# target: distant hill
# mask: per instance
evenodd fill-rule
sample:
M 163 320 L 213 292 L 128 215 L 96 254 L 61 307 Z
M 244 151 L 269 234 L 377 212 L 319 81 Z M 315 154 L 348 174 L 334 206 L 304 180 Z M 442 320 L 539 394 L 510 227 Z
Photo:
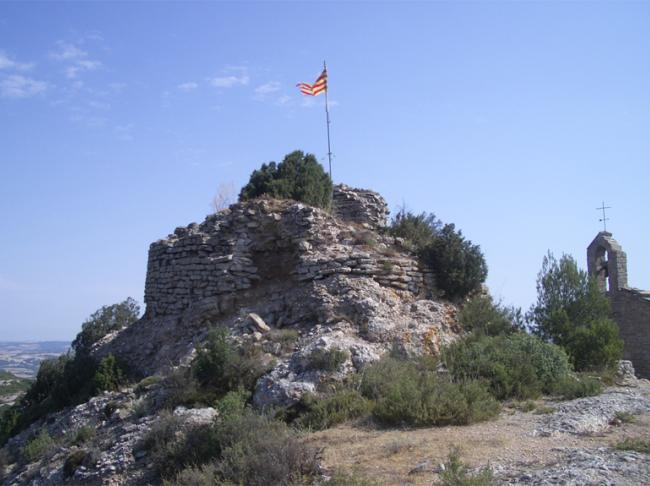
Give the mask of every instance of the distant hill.
M 31 381 L 28 379 L 18 377 L 7 371 L 0 371 L 0 411 L 5 407 L 13 404 L 18 397 L 29 387 Z
M 66 341 L 21 342 L 7 342 L 0 341 L 0 371 L 8 372 L 20 378 L 31 378 L 35 377 L 41 361 L 45 359 L 56 357 L 66 352 L 70 346 L 70 342 Z

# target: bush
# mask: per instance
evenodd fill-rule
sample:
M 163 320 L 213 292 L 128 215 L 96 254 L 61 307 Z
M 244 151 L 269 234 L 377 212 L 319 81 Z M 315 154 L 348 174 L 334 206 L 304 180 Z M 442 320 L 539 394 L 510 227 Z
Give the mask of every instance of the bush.
M 213 486 L 218 484 L 218 472 L 215 463 L 209 463 L 201 466 L 192 466 L 182 470 L 175 476 L 173 480 L 163 480 L 163 486 Z
M 445 224 L 431 244 L 424 248 L 421 252 L 423 259 L 435 271 L 436 284 L 450 300 L 459 300 L 464 298 L 472 292 L 478 290 L 487 277 L 487 266 L 479 246 L 464 238 L 461 231 L 456 231 L 454 224 Z
M 464 330 L 489 336 L 494 336 L 504 334 L 510 334 L 523 327 L 520 310 L 511 308 L 505 307 L 498 303 L 495 304 L 490 296 L 479 295 L 473 298 L 463 306 L 459 313 L 458 318 L 460 323 Z
M 103 391 L 116 391 L 119 387 L 125 383 L 125 374 L 115 358 L 112 354 L 109 354 L 101 360 L 94 375 L 94 383 L 95 393 Z
M 422 259 L 435 273 L 437 287 L 451 300 L 461 300 L 472 292 L 477 290 L 487 277 L 487 266 L 479 246 L 464 238 L 461 231 L 456 231 L 454 224 L 444 224 L 433 215 L 424 213 L 417 215 L 402 209 L 392 221 L 390 231 L 393 236 L 406 238 L 412 243 Z
M 338 371 L 340 367 L 349 357 L 349 353 L 340 349 L 334 347 L 329 349 L 320 348 L 316 348 L 311 352 L 307 358 L 307 362 L 306 369 L 319 370 L 330 372 Z
M 26 461 L 30 463 L 43 458 L 47 454 L 53 450 L 55 443 L 46 430 L 42 430 L 38 435 L 26 443 L 22 450 L 22 454 Z
M 551 393 L 558 382 L 568 376 L 570 369 L 568 358 L 561 348 L 544 342 L 534 336 L 520 332 L 508 336 L 488 337 L 490 336 L 471 337 L 453 344 L 443 350 L 443 359 L 452 376 L 457 380 L 479 379 L 486 380 L 493 395 L 500 400 L 511 398 L 521 399 L 536 398 L 542 393 Z
M 73 476 L 76 470 L 82 465 L 88 454 L 86 450 L 82 449 L 78 449 L 71 452 L 67 457 L 64 463 L 63 469 L 63 473 L 65 478 L 69 478 Z
M 460 450 L 455 446 L 450 452 L 442 470 L 439 475 L 439 479 L 438 484 L 444 486 L 490 486 L 493 482 L 493 471 L 488 467 L 483 468 L 477 472 L 472 473 L 468 467 L 464 464 L 460 458 Z
M 619 442 L 614 445 L 615 449 L 625 451 L 634 451 L 646 454 L 650 454 L 650 440 L 647 440 L 640 437 L 634 438 L 626 438 Z
M 77 429 L 73 434 L 72 440 L 72 444 L 79 446 L 90 440 L 94 437 L 96 432 L 94 427 L 89 426 L 82 426 Z
M 563 399 L 568 400 L 590 396 L 599 395 L 602 391 L 602 385 L 598 379 L 591 377 L 581 377 L 567 376 L 556 383 L 552 391 L 555 394 L 559 396 Z
M 617 325 L 608 318 L 609 310 L 609 301 L 596 284 L 584 271 L 578 269 L 577 264 L 571 256 L 563 255 L 559 261 L 549 252 L 544 258 L 537 280 L 537 301 L 527 314 L 527 319 L 533 327 L 536 334 L 563 347 L 569 355 L 576 370 L 596 369 L 611 366 L 622 356 L 623 343 L 619 336 Z
M 314 156 L 297 150 L 285 156 L 282 162 L 278 164 L 272 162 L 263 165 L 252 173 L 249 181 L 242 189 L 239 196 L 239 201 L 244 201 L 258 197 L 265 194 L 278 199 L 291 199 L 322 208 L 328 208 L 331 202 L 332 192 L 332 182 Z
M 489 419 L 498 413 L 500 406 L 481 383 L 471 380 L 463 380 L 455 383 L 438 376 L 432 362 L 425 360 L 400 360 L 389 357 L 367 367 L 364 371 L 361 383 L 361 391 L 364 396 L 375 401 L 373 416 L 382 423 L 389 425 L 409 425 L 416 426 L 439 425 L 463 425 Z
M 302 397 L 300 405 L 303 411 L 294 423 L 297 427 L 306 428 L 312 430 L 323 430 L 345 421 L 363 416 L 370 413 L 372 404 L 357 391 L 347 389 L 335 393 L 331 396 L 323 398 L 317 398 L 312 395 L 307 394 Z
M 252 348 L 236 347 L 231 343 L 229 331 L 224 328 L 219 328 L 209 333 L 205 343 L 198 350 L 192 365 L 193 374 L 200 386 L 212 392 L 215 398 L 219 398 L 228 392 L 239 389 L 253 390 L 259 377 L 268 371 L 269 366 L 264 365 L 259 355 L 260 351 Z

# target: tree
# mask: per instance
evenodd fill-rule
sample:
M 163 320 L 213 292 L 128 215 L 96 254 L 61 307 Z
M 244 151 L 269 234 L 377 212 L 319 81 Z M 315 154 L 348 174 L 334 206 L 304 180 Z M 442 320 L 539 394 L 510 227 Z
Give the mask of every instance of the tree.
M 77 355 L 82 354 L 89 354 L 92 346 L 109 333 L 118 330 L 122 329 L 132 324 L 138 320 L 140 313 L 140 306 L 135 300 L 129 297 L 121 303 L 105 306 L 93 313 L 82 325 L 82 330 L 78 333 L 71 346 Z
M 331 202 L 332 188 L 332 182 L 313 154 L 305 154 L 301 151 L 297 150 L 285 156 L 282 162 L 278 164 L 272 162 L 263 165 L 252 173 L 248 183 L 240 190 L 239 201 L 246 201 L 266 194 L 272 197 L 282 199 L 294 199 L 317 207 L 328 208 Z
M 532 326 L 534 333 L 563 347 L 569 355 L 577 370 L 611 366 L 622 354 L 622 344 L 616 323 L 609 319 L 609 300 L 599 289 L 595 281 L 578 268 L 576 261 L 569 255 L 563 255 L 558 261 L 550 251 L 544 258 L 537 280 L 537 303 L 530 308 L 527 319 Z

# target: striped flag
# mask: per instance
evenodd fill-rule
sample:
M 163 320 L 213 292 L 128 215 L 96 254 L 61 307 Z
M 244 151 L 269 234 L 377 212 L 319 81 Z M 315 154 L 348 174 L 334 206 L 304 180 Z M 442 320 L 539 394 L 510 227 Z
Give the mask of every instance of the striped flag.
M 327 72 L 326 67 L 321 74 L 316 80 L 313 84 L 305 83 L 303 82 L 296 85 L 304 95 L 316 96 L 322 93 L 327 91 Z

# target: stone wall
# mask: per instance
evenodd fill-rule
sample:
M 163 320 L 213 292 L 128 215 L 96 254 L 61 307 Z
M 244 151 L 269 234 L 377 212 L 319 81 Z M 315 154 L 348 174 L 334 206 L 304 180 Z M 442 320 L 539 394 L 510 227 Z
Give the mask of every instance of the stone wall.
M 212 307 L 224 313 L 232 303 L 232 294 L 253 288 L 285 281 L 306 282 L 338 274 L 370 277 L 381 285 L 423 296 L 430 296 L 434 289 L 432 272 L 422 267 L 416 258 L 400 246 L 399 240 L 378 234 L 368 229 L 384 226 L 387 210 L 382 198 L 371 191 L 358 191 L 340 185 L 335 192 L 335 217 L 323 210 L 295 202 L 260 199 L 234 205 L 220 213 L 208 216 L 203 223 L 177 228 L 174 233 L 150 245 L 145 292 L 146 313 L 148 317 L 178 315 L 191 306 L 209 300 Z
M 632 361 L 638 375 L 645 378 L 650 378 L 650 309 L 650 292 L 640 290 L 628 287 L 627 274 L 627 257 L 621 246 L 613 237 L 610 232 L 599 232 L 587 249 L 588 269 L 589 274 L 595 278 L 601 291 L 606 292 L 610 300 L 611 306 L 611 317 L 618 324 L 624 344 L 624 358 Z
M 380 229 L 386 227 L 387 223 L 387 219 L 389 211 L 386 203 L 382 196 L 375 192 L 369 190 L 352 188 L 342 184 L 334 187 L 333 196 L 333 211 L 336 216 L 343 220 L 358 223 L 369 229 Z
M 621 336 L 624 341 L 624 358 L 632 361 L 638 377 L 650 378 L 650 292 L 645 292 L 635 289 L 621 289 L 618 291 L 609 293 L 611 305 L 612 317 L 619 325 Z

